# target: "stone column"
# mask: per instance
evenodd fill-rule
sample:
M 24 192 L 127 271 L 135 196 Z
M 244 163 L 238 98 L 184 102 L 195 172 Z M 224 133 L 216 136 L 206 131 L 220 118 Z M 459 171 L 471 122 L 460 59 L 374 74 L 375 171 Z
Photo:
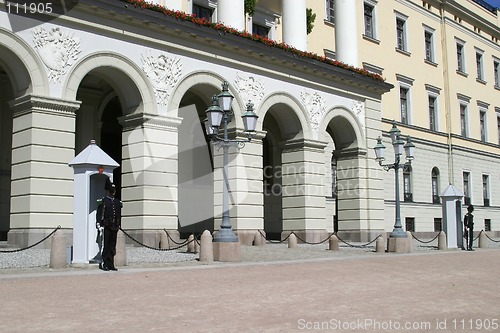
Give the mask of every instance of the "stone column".
M 355 67 L 359 67 L 358 58 L 358 45 L 357 22 L 357 15 L 356 8 L 358 1 L 348 0 L 335 0 L 334 10 L 335 22 L 335 44 L 336 60 Z
M 282 8 L 282 20 L 283 38 L 283 42 L 296 48 L 303 51 L 307 51 L 307 31 L 306 8 L 306 0 L 281 0 Z
M 294 231 L 300 238 L 309 242 L 325 240 L 327 236 L 326 227 L 326 205 L 324 181 L 325 177 L 324 150 L 326 143 L 317 141 L 300 139 L 286 142 L 282 155 L 282 191 L 283 213 L 283 235 L 288 235 L 290 231 Z
M 80 102 L 31 95 L 27 95 L 9 102 L 13 111 L 12 168 L 10 229 L 8 236 L 9 243 L 16 244 L 22 247 L 32 244 L 44 237 L 59 225 L 63 228 L 73 228 L 73 169 L 67 166 L 74 156 L 75 132 L 75 111 L 79 108 Z M 45 242 L 41 246 L 50 246 L 50 242 Z
M 238 236 L 241 244 L 246 245 L 252 245 L 256 230 L 264 230 L 263 185 L 262 160 L 262 139 L 265 133 L 261 132 L 255 135 L 250 142 L 245 143 L 244 147 L 240 149 L 234 148 L 230 148 L 229 153 L 229 165 L 228 169 L 229 193 L 230 221 L 233 229 Z M 215 169 L 214 180 L 214 198 L 215 228 L 218 230 L 222 220 L 222 192 L 223 188 L 222 159 L 222 150 L 213 149 L 214 153 L 214 165 Z M 242 131 L 238 131 L 238 139 L 244 140 L 246 137 Z
M 245 30 L 245 19 L 244 4 L 244 0 L 217 0 L 217 20 L 218 22 L 236 29 L 240 31 Z
M 177 219 L 178 213 L 178 141 L 177 128 L 182 120 L 174 118 L 142 113 L 129 115 L 122 118 L 123 131 L 122 142 L 122 199 L 123 203 L 122 218 L 122 226 L 125 230 L 129 229 L 141 230 L 129 233 L 147 245 L 157 247 L 160 242 L 158 230 L 167 229 L 170 235 L 177 234 L 178 223 Z

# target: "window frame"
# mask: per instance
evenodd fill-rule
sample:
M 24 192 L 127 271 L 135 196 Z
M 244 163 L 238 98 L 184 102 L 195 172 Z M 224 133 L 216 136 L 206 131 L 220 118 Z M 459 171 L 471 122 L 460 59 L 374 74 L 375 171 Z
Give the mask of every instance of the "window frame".
M 325 21 L 326 21 L 333 24 L 335 23 L 335 8 L 334 10 L 335 5 L 335 1 L 333 0 L 326 0 L 325 5 Z M 333 12 L 333 16 L 332 14 Z
M 412 87 L 414 79 L 404 76 L 405 75 L 396 74 L 396 77 L 399 84 L 399 108 L 401 123 L 406 124 L 412 124 Z M 404 121 L 403 112 L 403 99 L 401 93 L 402 89 L 406 91 L 406 95 L 404 99 L 407 102 L 405 103 L 406 109 L 406 121 Z
M 377 18 L 377 1 L 373 0 L 365 0 L 363 3 L 363 17 L 364 35 L 365 37 L 376 40 L 378 39 Z M 371 8 L 370 14 L 371 20 L 371 29 L 367 29 L 367 25 L 366 16 L 367 15 L 366 10 L 365 10 L 367 6 Z M 368 30 L 371 34 L 371 35 L 367 33 Z
M 494 82 L 495 88 L 500 89 L 500 59 L 494 58 L 493 59 L 493 64 L 494 70 L 493 68 Z
M 457 59 L 456 57 L 457 63 L 457 73 L 464 74 L 468 73 L 467 72 L 466 61 L 465 44 L 466 45 L 465 41 L 464 41 L 457 39 L 455 40 L 456 44 L 456 49 Z
M 483 142 L 487 142 L 488 138 L 487 127 L 487 109 L 480 107 L 479 110 L 479 114 L 480 134 L 480 140 Z
M 405 15 L 400 13 L 396 12 L 396 18 L 395 22 L 396 26 L 396 50 L 401 51 L 407 53 L 409 53 L 409 44 L 407 26 L 408 16 Z M 402 22 L 401 27 L 399 26 L 399 22 Z
M 439 191 L 439 178 L 440 180 L 439 169 L 436 167 L 434 167 L 431 172 L 431 185 L 432 199 L 432 203 L 436 204 L 440 204 L 441 203 Z
M 433 64 L 436 64 L 435 46 L 434 36 L 435 32 L 435 29 L 429 27 L 424 25 L 424 43 L 425 61 L 429 62 Z M 427 38 L 427 34 L 431 35 L 430 36 L 430 40 L 428 43 Z
M 471 192 L 472 194 L 471 183 L 471 175 L 470 171 L 463 171 L 463 176 L 462 174 L 463 182 L 464 204 L 468 206 L 472 203 Z
M 483 199 L 483 203 L 484 207 L 489 207 L 490 205 L 490 188 L 489 175 L 487 174 L 483 174 L 482 177 L 482 185 Z
M 484 51 L 481 50 L 476 48 L 476 53 L 475 51 L 476 57 L 476 78 L 478 81 L 485 82 L 484 67 Z M 479 55 L 479 60 L 478 58 Z

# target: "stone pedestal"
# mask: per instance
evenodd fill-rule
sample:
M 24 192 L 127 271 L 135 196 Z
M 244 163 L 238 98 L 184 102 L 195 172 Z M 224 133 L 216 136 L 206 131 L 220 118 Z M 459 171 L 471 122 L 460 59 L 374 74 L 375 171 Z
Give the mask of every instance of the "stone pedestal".
M 214 261 L 231 262 L 235 262 L 240 261 L 241 255 L 241 246 L 239 242 L 213 242 L 213 257 Z
M 119 229 L 117 236 L 116 250 L 116 254 L 114 258 L 114 262 L 115 266 L 126 266 L 127 264 L 126 249 L 125 238 L 125 234 L 121 231 Z
M 389 237 L 388 239 L 387 248 L 387 252 L 404 253 L 408 253 L 408 238 L 402 237 Z
M 64 233 L 60 228 L 54 234 L 52 237 L 51 246 L 50 259 L 50 263 L 49 268 L 67 268 L 67 260 L 66 239 Z

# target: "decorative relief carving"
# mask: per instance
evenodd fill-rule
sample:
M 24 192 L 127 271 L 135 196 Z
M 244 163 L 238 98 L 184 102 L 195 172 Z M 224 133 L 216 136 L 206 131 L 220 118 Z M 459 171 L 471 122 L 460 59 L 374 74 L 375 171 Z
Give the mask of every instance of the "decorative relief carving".
M 365 127 L 365 106 L 363 102 L 359 101 L 353 101 L 353 103 L 351 109 L 351 110 L 357 118 L 362 127 L 363 131 Z
M 180 58 L 170 58 L 163 54 L 156 57 L 150 54 L 148 55 L 142 54 L 141 59 L 143 63 L 143 70 L 151 81 L 153 85 L 157 99 L 158 104 L 162 105 L 166 105 L 172 89 L 174 88 L 182 73 L 182 65 L 180 62 Z
M 35 27 L 33 31 L 34 47 L 45 65 L 50 70 L 48 75 L 49 81 L 59 82 L 62 75 L 66 74 L 67 68 L 73 65 L 81 52 L 80 47 L 80 40 L 74 37 L 72 33 L 62 31 L 59 27 L 54 27 L 48 31 L 40 27 Z
M 241 98 L 245 105 L 248 101 L 252 101 L 256 105 L 262 100 L 265 94 L 264 85 L 262 81 L 251 76 L 243 76 L 238 73 L 235 80 L 235 87 L 241 97 Z
M 307 111 L 308 111 L 311 123 L 312 128 L 316 133 L 318 130 L 319 124 L 324 115 L 326 111 L 326 100 L 320 94 L 316 92 L 312 94 L 307 92 L 301 92 L 301 100 Z

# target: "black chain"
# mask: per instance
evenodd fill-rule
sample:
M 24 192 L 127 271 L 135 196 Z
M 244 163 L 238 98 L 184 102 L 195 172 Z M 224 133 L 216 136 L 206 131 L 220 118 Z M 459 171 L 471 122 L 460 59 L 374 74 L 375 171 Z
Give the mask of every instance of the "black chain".
M 365 244 L 360 245 L 356 245 L 350 244 L 347 242 L 341 239 L 337 233 L 337 238 L 343 243 L 350 247 L 359 248 L 364 248 L 368 246 L 374 242 L 379 238 L 383 235 L 378 235 L 376 238 L 369 242 Z
M 258 230 L 262 237 L 264 237 L 266 240 L 267 241 L 273 244 L 279 244 L 284 242 L 290 237 L 291 233 L 284 239 L 280 241 L 276 241 L 268 239 L 266 235 L 263 234 L 261 230 Z
M 428 244 L 432 242 L 437 239 L 439 235 L 440 235 L 442 231 L 440 231 L 434 238 L 428 241 L 423 241 L 419 239 L 412 233 L 411 234 L 413 238 L 419 242 L 424 244 Z
M 325 240 L 318 242 L 308 242 L 299 237 L 296 233 L 292 231 L 292 232 L 297 238 L 297 239 L 306 244 L 311 245 L 318 245 L 323 243 L 327 241 L 331 236 L 335 234 L 335 232 L 331 233 Z
M 152 247 L 142 243 L 131 236 L 124 230 L 121 228 L 119 229 L 128 237 L 133 241 L 138 244 L 149 249 L 159 251 L 168 251 L 177 250 L 194 241 L 196 240 L 194 239 L 190 241 L 186 241 L 183 245 L 173 248 L 164 249 Z
M 0 253 L 14 253 L 23 251 L 31 248 L 36 246 L 46 240 L 50 237 L 59 229 L 61 229 L 61 227 L 59 224 L 50 234 L 36 243 L 24 248 L 13 250 L 1 250 Z
M 487 238 L 492 241 L 496 243 L 500 243 L 500 240 L 495 240 L 491 238 L 490 237 L 486 232 L 484 232 Z
M 165 228 L 164 230 L 169 240 L 173 242 L 174 244 L 179 245 L 185 245 L 186 243 L 186 241 L 182 242 L 176 242 L 169 234 Z

